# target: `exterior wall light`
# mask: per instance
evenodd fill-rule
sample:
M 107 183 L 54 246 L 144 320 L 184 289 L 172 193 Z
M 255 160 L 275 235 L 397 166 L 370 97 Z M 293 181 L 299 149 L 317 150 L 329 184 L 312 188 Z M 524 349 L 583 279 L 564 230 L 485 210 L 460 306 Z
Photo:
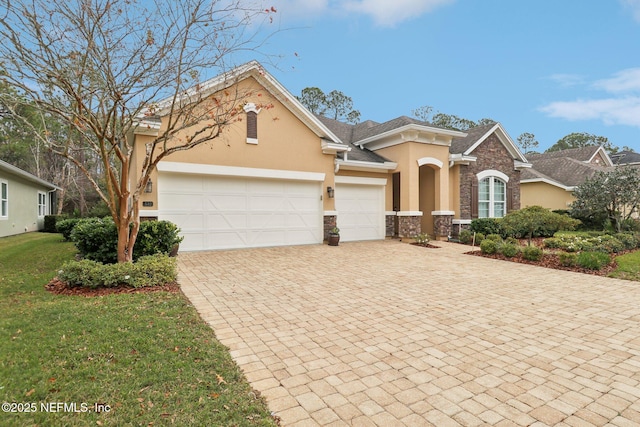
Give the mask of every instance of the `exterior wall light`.
M 330 186 L 328 186 L 327 189 L 328 197 L 330 198 L 334 198 L 335 189 Z

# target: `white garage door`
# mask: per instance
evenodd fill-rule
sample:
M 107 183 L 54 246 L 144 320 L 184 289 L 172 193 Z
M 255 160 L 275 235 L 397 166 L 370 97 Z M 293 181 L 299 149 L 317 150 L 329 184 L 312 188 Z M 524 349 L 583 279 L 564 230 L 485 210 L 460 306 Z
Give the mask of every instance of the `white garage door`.
M 385 238 L 384 186 L 375 185 L 364 185 L 341 183 L 336 183 L 335 194 L 335 202 L 337 214 L 337 222 L 340 229 L 341 241 L 376 240 Z
M 321 186 L 320 182 L 226 176 L 217 176 L 161 172 L 158 181 L 159 219 L 172 221 L 181 228 L 181 233 L 185 238 L 179 249 L 187 251 L 322 243 L 322 225 Z

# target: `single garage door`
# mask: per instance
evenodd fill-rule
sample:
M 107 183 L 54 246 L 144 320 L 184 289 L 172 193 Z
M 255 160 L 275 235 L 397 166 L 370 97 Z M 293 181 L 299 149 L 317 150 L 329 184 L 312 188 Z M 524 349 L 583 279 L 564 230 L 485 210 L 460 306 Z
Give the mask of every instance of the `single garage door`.
M 322 243 L 322 226 L 321 183 L 312 181 L 222 176 L 161 172 L 158 179 L 158 191 L 159 219 L 172 221 L 180 227 L 184 240 L 181 244 L 181 250 L 189 251 L 291 245 Z
M 384 186 L 378 185 L 365 185 L 336 182 L 335 195 L 335 202 L 337 214 L 337 222 L 340 229 L 341 241 L 378 240 L 385 238 Z

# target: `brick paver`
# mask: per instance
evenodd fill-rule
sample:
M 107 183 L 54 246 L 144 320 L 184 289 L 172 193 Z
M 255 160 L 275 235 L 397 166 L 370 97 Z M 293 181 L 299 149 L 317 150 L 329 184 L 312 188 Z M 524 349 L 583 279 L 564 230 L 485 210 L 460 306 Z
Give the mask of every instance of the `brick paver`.
M 394 241 L 345 243 L 337 247 L 322 245 L 179 254 L 179 278 L 183 291 L 226 346 L 253 386 L 263 394 L 284 425 L 369 425 L 373 426 L 408 425 L 626 425 L 637 424 L 640 419 L 640 287 L 637 283 L 492 260 L 462 254 L 468 247 L 440 242 L 441 249 L 426 249 Z

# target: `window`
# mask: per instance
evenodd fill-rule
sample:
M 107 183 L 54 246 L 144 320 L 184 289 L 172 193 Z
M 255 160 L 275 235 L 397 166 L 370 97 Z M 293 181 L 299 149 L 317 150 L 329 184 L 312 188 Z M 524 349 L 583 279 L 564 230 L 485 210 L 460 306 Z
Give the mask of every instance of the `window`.
M 46 193 L 40 192 L 38 192 L 38 217 L 44 217 L 47 213 L 47 200 Z
M 506 212 L 506 182 L 499 178 L 494 176 L 490 176 L 480 180 L 478 188 L 478 216 L 481 218 L 503 217 Z
M 247 132 L 247 137 L 246 142 L 249 144 L 258 144 L 257 116 L 261 109 L 257 108 L 255 104 L 249 103 L 244 106 L 244 110 L 246 114 Z
M 8 216 L 8 183 L 5 181 L 0 181 L 0 218 L 6 219 Z

